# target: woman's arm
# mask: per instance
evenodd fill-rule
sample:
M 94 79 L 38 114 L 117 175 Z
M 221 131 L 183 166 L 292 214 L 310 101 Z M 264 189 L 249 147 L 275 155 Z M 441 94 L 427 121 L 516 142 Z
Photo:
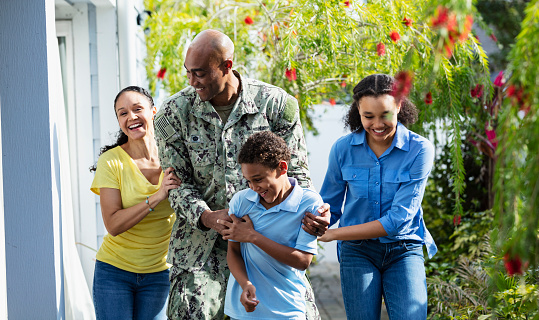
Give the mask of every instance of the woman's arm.
M 334 229 L 330 229 L 322 236 L 317 239 L 323 242 L 327 242 L 335 240 L 359 240 L 370 239 L 387 236 L 388 235 L 382 225 L 379 221 L 373 221 L 362 224 L 338 228 Z
M 227 257 L 227 261 L 230 271 L 236 280 L 243 290 L 240 300 L 242 304 L 245 308 L 248 313 L 254 311 L 259 301 L 256 298 L 256 289 L 254 285 L 249 281 L 245 265 L 245 263 L 241 254 L 241 247 L 239 242 L 233 242 L 229 241 L 228 244 Z
M 244 216 L 242 220 L 234 215 L 231 215 L 233 222 L 231 222 L 220 220 L 218 222 L 229 227 L 223 233 L 223 240 L 234 240 L 240 242 L 248 242 L 254 244 L 276 260 L 287 265 L 300 270 L 305 270 L 311 263 L 313 255 L 297 249 L 280 244 L 270 239 L 255 231 L 251 220 L 248 215 Z
M 162 183 L 158 192 L 148 198 L 148 204 L 143 201 L 131 207 L 122 209 L 121 191 L 119 189 L 107 188 L 100 188 L 100 200 L 103 219 L 105 226 L 109 234 L 116 236 L 128 230 L 134 226 L 150 213 L 149 207 L 154 208 L 162 201 L 168 197 L 168 191 L 178 187 L 181 183 L 172 170 L 172 168 L 168 168 L 165 173 Z

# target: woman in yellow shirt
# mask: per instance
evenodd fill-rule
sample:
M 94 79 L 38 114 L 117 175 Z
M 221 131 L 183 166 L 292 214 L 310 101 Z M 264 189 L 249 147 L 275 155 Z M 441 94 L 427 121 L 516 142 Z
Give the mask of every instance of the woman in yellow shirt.
M 93 289 L 94 305 L 97 319 L 166 319 L 166 302 L 169 290 L 168 267 L 166 263 L 166 255 L 172 227 L 175 220 L 174 212 L 168 201 L 168 191 L 178 187 L 181 183 L 170 167 L 163 172 L 160 166 L 157 148 L 154 136 L 153 118 L 156 112 L 152 97 L 145 89 L 131 85 L 119 92 L 114 102 L 115 111 L 121 131 L 115 144 L 102 148 L 97 164 L 92 170 L 96 171 L 91 190 L 99 196 L 104 224 L 108 232 L 96 256 Z

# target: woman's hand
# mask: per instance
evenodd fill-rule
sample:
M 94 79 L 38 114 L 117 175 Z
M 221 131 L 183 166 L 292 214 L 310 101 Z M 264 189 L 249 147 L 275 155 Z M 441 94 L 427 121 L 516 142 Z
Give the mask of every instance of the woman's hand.
M 255 237 L 258 233 L 254 229 L 253 223 L 252 222 L 248 215 L 243 216 L 241 219 L 233 214 L 229 216 L 232 220 L 232 222 L 220 219 L 217 222 L 229 228 L 224 230 L 220 233 L 223 235 L 223 240 L 233 240 L 239 242 L 253 242 Z
M 160 187 L 156 195 L 158 195 L 158 201 L 162 201 L 168 198 L 168 194 L 170 190 L 178 188 L 181 184 L 181 180 L 175 175 L 174 170 L 171 166 L 164 171 L 164 176 Z
M 334 237 L 335 229 L 328 229 L 323 235 L 318 237 L 317 239 L 318 241 L 327 242 L 334 241 L 335 239 Z
M 256 289 L 254 285 L 250 282 L 247 282 L 249 283 L 244 286 L 243 291 L 240 297 L 240 301 L 244 307 L 246 311 L 247 312 L 251 312 L 255 311 L 256 307 L 260 301 L 256 299 Z

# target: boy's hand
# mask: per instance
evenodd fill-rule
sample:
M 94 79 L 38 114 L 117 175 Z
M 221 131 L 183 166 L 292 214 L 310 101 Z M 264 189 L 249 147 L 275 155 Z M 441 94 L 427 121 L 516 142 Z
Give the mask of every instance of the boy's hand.
M 312 235 L 318 236 L 322 236 L 328 229 L 330 223 L 331 215 L 330 208 L 329 204 L 325 203 L 319 207 L 318 211 L 319 215 L 315 215 L 311 213 L 307 212 L 304 217 L 302 221 L 303 224 L 302 227 L 306 232 Z
M 221 233 L 223 236 L 223 240 L 233 240 L 239 242 L 252 242 L 257 233 L 254 229 L 253 223 L 252 222 L 248 215 L 246 215 L 240 219 L 233 214 L 229 216 L 232 220 L 232 223 L 224 220 L 218 220 L 217 222 L 229 228 L 222 231 Z
M 256 298 L 256 289 L 254 285 L 253 285 L 249 282 L 244 288 L 240 298 L 240 301 L 244 307 L 247 313 L 248 312 L 253 312 L 256 308 L 259 302 Z

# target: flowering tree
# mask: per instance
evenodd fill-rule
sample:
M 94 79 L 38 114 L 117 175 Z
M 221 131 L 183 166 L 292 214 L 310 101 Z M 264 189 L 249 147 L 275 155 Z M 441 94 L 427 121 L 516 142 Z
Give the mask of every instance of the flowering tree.
M 417 131 L 436 133 L 435 123 L 442 123 L 449 137 L 453 158 L 453 189 L 457 196 L 455 211 L 462 212 L 459 196 L 464 189 L 461 143 L 464 134 L 477 125 L 477 118 L 485 117 L 482 104 L 473 102 L 485 101 L 491 93 L 487 58 L 479 42 L 470 32 L 476 11 L 471 0 L 423 1 L 404 0 L 394 1 L 364 1 L 290 0 L 199 1 L 175 0 L 145 0 L 146 8 L 153 12 L 147 23 L 150 32 L 147 38 L 148 57 L 147 69 L 152 91 L 159 82 L 169 92 L 177 92 L 188 85 L 183 65 L 185 53 L 190 41 L 199 31 L 210 28 L 218 29 L 229 35 L 235 44 L 235 68 L 245 75 L 280 86 L 298 99 L 302 121 L 308 130 L 316 131 L 312 124 L 309 112 L 313 105 L 324 101 L 350 103 L 353 86 L 365 76 L 374 73 L 387 73 L 397 76 L 401 85 L 396 94 L 408 94 L 420 110 L 420 119 Z M 481 92 L 470 96 L 470 88 Z

